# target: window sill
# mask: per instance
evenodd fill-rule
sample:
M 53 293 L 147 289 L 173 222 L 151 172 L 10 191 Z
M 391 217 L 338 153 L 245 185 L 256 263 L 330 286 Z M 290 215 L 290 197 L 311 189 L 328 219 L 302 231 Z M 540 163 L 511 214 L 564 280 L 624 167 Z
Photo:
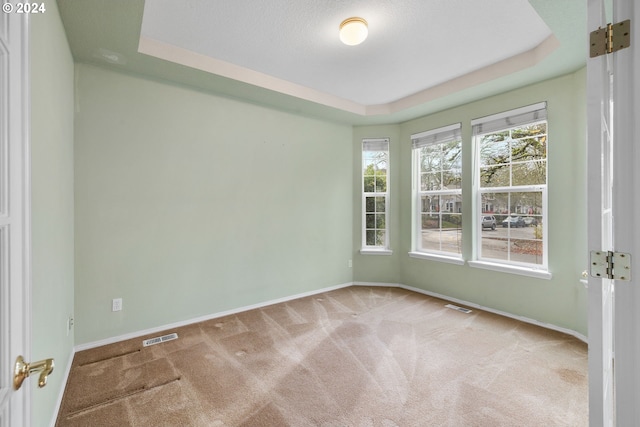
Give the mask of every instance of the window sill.
M 409 252 L 408 254 L 410 258 L 423 259 L 433 261 L 442 262 L 459 265 L 464 265 L 465 261 L 461 258 L 456 257 L 452 256 L 428 253 L 420 252 Z
M 372 249 L 368 248 L 364 249 L 364 248 L 360 250 L 360 254 L 365 255 L 384 255 L 388 256 L 393 254 L 393 251 L 389 249 Z
M 484 269 L 525 276 L 542 279 L 549 280 L 553 277 L 549 271 L 525 267 L 497 263 L 485 261 L 469 261 L 468 263 L 471 267 Z

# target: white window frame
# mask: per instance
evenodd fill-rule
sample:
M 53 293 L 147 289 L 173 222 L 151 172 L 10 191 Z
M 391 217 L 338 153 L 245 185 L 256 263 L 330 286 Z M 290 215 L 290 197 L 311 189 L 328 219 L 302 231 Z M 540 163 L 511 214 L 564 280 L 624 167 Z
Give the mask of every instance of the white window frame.
M 412 249 L 408 256 L 415 258 L 446 262 L 460 265 L 464 264 L 462 249 L 459 253 L 442 250 L 442 242 L 440 242 L 440 250 L 422 248 L 422 196 L 459 196 L 462 203 L 462 186 L 458 189 L 423 190 L 421 184 L 421 156 L 420 149 L 427 146 L 444 144 L 458 140 L 460 144 L 460 155 L 462 156 L 461 122 L 454 124 L 411 135 L 412 147 Z M 462 176 L 462 159 L 460 159 L 460 170 Z M 460 244 L 462 248 L 462 230 L 461 230 Z M 464 227 L 461 221 L 461 229 Z
M 474 152 L 473 190 L 476 198 L 474 213 L 474 229 L 475 259 L 469 262 L 469 266 L 547 279 L 551 279 L 551 274 L 548 269 L 548 231 L 549 227 L 548 214 L 548 169 L 549 155 L 548 148 L 545 160 L 545 184 L 495 187 L 480 188 L 481 181 L 480 140 L 482 136 L 538 123 L 545 122 L 547 129 L 547 141 L 549 141 L 549 125 L 546 112 L 546 101 L 536 104 L 481 118 L 472 120 Z M 541 192 L 542 218 L 542 248 L 543 252 L 541 264 L 528 263 L 511 260 L 501 260 L 482 256 L 482 216 L 490 213 L 483 213 L 482 204 L 482 195 L 490 193 L 525 193 L 527 192 Z M 509 165 L 513 164 L 510 158 Z
M 361 231 L 362 238 L 360 254 L 383 255 L 391 255 L 389 229 L 390 185 L 390 138 L 367 138 L 362 140 L 361 170 L 360 181 L 362 198 L 361 217 L 362 222 Z M 384 230 L 385 234 L 384 245 L 367 245 L 367 241 L 366 237 L 367 231 L 366 212 L 366 201 L 368 197 L 384 197 L 385 201 L 385 226 Z M 366 152 L 386 152 L 386 191 L 382 192 L 365 192 L 364 181 L 365 183 L 364 167 L 365 169 L 364 158 Z

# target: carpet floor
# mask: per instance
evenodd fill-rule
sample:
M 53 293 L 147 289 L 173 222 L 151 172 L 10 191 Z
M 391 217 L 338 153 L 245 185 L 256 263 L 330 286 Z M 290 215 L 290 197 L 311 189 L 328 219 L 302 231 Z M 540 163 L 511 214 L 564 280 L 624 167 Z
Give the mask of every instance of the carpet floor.
M 479 310 L 467 314 L 445 307 L 446 301 L 397 288 L 350 287 L 194 324 L 76 353 L 57 420 L 57 427 L 94 426 L 307 426 L 339 427 L 462 426 L 588 426 L 587 345 L 574 337 Z M 179 338 L 143 348 L 141 340 L 175 332 Z

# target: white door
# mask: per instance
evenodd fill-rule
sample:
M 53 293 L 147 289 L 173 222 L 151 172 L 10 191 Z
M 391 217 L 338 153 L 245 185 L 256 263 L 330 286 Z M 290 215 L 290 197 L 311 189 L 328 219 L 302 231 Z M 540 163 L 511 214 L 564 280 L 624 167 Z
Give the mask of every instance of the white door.
M 0 350 L 0 427 L 30 426 L 29 407 L 29 385 L 15 392 L 13 385 L 13 370 L 16 357 L 21 354 L 29 359 L 29 291 L 30 287 L 29 242 L 30 237 L 28 145 L 28 27 L 27 16 L 8 12 L 7 0 L 1 0 L 3 11 L 0 15 Z
M 636 326 L 639 319 L 636 313 L 640 308 L 640 297 L 634 287 L 638 284 L 638 253 L 640 230 L 635 217 L 640 210 L 640 197 L 636 194 L 640 184 L 640 174 L 634 170 L 640 163 L 640 150 L 636 149 L 638 133 L 638 115 L 634 105 L 640 106 L 639 86 L 634 81 L 634 69 L 639 71 L 640 43 L 637 31 L 633 31 L 633 24 L 639 22 L 639 7 L 634 11 L 633 0 L 588 0 L 588 31 L 627 19 L 632 19 L 632 47 L 604 56 L 588 59 L 587 75 L 588 155 L 588 206 L 589 246 L 591 250 L 614 251 L 631 253 L 636 269 L 630 281 L 589 278 L 589 372 L 590 426 L 640 426 L 640 395 L 637 384 L 640 371 L 638 363 L 640 340 Z
M 612 54 L 612 63 L 615 77 L 612 87 L 614 104 L 613 127 L 614 139 L 613 160 L 613 213 L 614 246 L 617 251 L 631 254 L 631 281 L 615 281 L 614 335 L 615 397 L 616 406 L 615 418 L 617 426 L 640 426 L 640 294 L 639 289 L 640 281 L 640 183 L 640 83 L 637 79 L 640 74 L 640 9 L 639 0 L 614 0 L 613 5 L 613 24 L 629 19 L 631 23 L 631 47 Z
M 613 251 L 612 172 L 612 164 L 613 135 L 611 126 L 613 113 L 611 83 L 613 76 L 611 55 L 588 59 L 587 63 L 588 183 L 588 245 L 591 250 Z M 614 425 L 615 401 L 614 403 L 613 339 L 614 281 L 590 277 L 588 282 L 589 304 L 588 334 L 589 338 L 589 418 L 591 427 L 609 427 Z M 589 32 L 612 22 L 611 7 L 605 7 L 605 0 L 588 0 L 588 26 Z

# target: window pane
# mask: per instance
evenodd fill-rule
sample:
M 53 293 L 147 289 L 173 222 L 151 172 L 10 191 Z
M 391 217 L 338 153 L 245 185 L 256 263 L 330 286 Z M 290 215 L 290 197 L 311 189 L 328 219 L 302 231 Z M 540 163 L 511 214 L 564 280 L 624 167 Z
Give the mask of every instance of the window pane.
M 480 170 L 480 188 L 497 187 L 502 187 L 510 185 L 509 175 L 510 173 L 510 169 L 509 165 L 500 165 L 502 166 L 486 167 L 482 167 Z
M 376 246 L 385 246 L 385 237 L 386 233 L 385 230 L 377 230 L 375 231 L 376 241 Z
M 364 176 L 364 186 L 363 188 L 364 192 L 374 192 L 375 190 L 374 182 L 375 178 L 372 176 Z
M 521 185 L 541 185 L 546 184 L 546 161 L 532 161 L 534 162 L 517 163 L 512 165 L 512 185 L 516 186 Z
M 442 229 L 440 234 L 441 242 L 441 251 L 450 252 L 460 254 L 462 253 L 462 214 L 443 214 L 441 223 L 442 225 Z
M 439 220 L 439 215 L 436 213 L 433 213 L 429 214 L 422 214 L 422 228 L 423 230 L 430 229 L 439 229 L 440 225 Z
M 426 191 L 441 190 L 441 171 L 436 173 L 423 173 L 421 176 L 421 191 Z
M 509 209 L 509 193 L 483 193 L 481 196 L 482 212 L 490 214 L 488 219 L 481 218 L 480 237 L 481 235 L 481 257 L 499 260 L 508 260 L 508 233 L 510 230 L 507 223 L 502 222 L 508 217 Z M 495 224 L 495 229 L 492 225 Z
M 386 192 L 387 190 L 387 180 L 385 175 L 377 175 L 375 178 L 375 191 L 378 192 Z
M 374 230 L 366 230 L 366 245 L 369 246 L 375 246 L 376 242 L 376 231 Z
M 366 228 L 369 229 L 375 228 L 376 221 L 375 220 L 375 214 L 367 214 L 366 217 Z
M 503 132 L 499 133 L 486 135 L 482 137 L 480 145 L 480 162 L 481 166 L 487 165 L 504 164 L 510 162 L 509 141 L 507 138 L 509 132 Z
M 483 193 L 481 196 L 481 212 L 484 213 L 492 213 L 496 212 L 496 195 L 493 193 Z
M 427 196 L 422 196 L 421 201 L 422 201 L 421 206 L 421 211 L 425 213 L 438 212 L 440 208 L 440 196 L 433 196 L 429 195 Z
M 369 151 L 363 153 L 363 167 L 366 171 L 387 170 L 387 161 L 388 153 L 385 151 Z
M 383 214 L 377 214 L 375 217 L 375 228 L 381 229 L 385 229 L 386 227 L 385 215 Z
M 543 264 L 543 248 L 542 241 L 538 240 L 530 240 L 514 239 L 510 241 L 510 253 L 512 261 L 523 262 L 533 264 Z
M 542 192 L 536 191 L 531 192 L 517 192 L 511 193 L 511 207 L 510 212 L 520 215 L 538 215 L 542 214 Z
M 462 213 L 462 196 L 459 194 L 455 194 L 453 195 L 444 195 L 440 196 L 441 203 L 440 207 L 440 211 L 444 212 L 453 213 Z
M 375 200 L 375 212 L 383 212 L 383 214 L 386 210 L 386 206 L 385 197 L 376 197 Z
M 462 149 L 460 140 L 456 140 L 445 144 L 441 144 L 442 152 L 442 170 L 453 169 L 460 169 L 462 166 L 461 157 L 461 153 Z
M 461 214 L 442 214 L 442 229 L 461 229 L 462 223 L 462 219 Z
M 461 169 L 452 169 L 454 170 L 443 171 L 442 176 L 442 180 L 443 190 L 457 189 L 461 189 L 462 179 L 462 173 Z
M 500 222 L 505 219 L 506 215 L 510 214 L 509 213 L 509 193 L 492 193 L 493 200 L 494 206 L 494 211 L 496 214 L 496 220 Z
M 375 212 L 375 198 L 373 197 L 366 197 L 365 204 L 365 211 L 368 212 Z
M 535 138 L 528 138 L 512 141 L 512 161 L 542 160 L 546 158 L 546 136 Z
M 440 219 L 438 214 L 434 213 L 430 214 L 423 214 L 422 217 L 421 244 L 421 248 L 424 249 L 439 251 L 440 249 Z
M 482 233 L 481 258 L 486 258 L 507 261 L 508 259 L 508 240 L 504 231 L 502 233 L 500 228 L 498 228 L 494 231 L 488 230 L 483 230 Z
M 434 172 L 442 170 L 442 154 L 441 150 L 440 145 L 436 144 L 420 148 L 420 154 L 421 172 Z
M 512 129 L 511 134 L 512 138 L 520 138 L 545 134 L 547 133 L 547 126 L 545 122 L 539 123 Z
M 386 175 L 387 167 L 387 153 L 385 152 L 381 152 L 377 157 L 375 162 L 375 166 L 374 168 L 376 176 L 381 175 Z

